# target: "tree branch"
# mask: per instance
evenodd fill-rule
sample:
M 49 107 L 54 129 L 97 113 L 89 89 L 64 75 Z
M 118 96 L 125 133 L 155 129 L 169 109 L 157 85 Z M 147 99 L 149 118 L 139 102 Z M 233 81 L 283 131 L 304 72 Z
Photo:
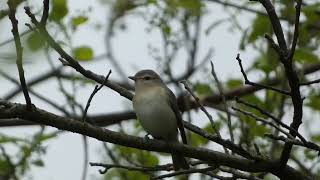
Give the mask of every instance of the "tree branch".
M 7 5 L 8 3 L 9 9 L 9 19 L 11 20 L 12 26 L 12 33 L 14 37 L 16 49 L 17 58 L 16 62 L 19 74 L 20 81 L 22 90 L 24 95 L 27 106 L 27 110 L 28 108 L 30 110 L 32 107 L 31 99 L 30 98 L 27 87 L 24 75 L 23 62 L 23 48 L 22 48 L 19 34 L 18 29 L 18 22 L 15 16 L 16 10 L 15 1 L 13 0 L 8 0 Z
M 49 45 L 59 53 L 61 57 L 69 63 L 69 65 L 84 76 L 97 82 L 101 84 L 103 84 L 104 79 L 104 77 L 96 74 L 91 71 L 85 69 L 72 57 L 64 51 L 61 47 L 50 35 L 45 28 L 45 27 L 40 24 L 35 17 L 31 12 L 29 7 L 25 7 L 25 11 L 27 15 L 31 18 L 32 23 L 34 24 L 39 31 L 41 35 L 45 38 Z M 131 100 L 133 98 L 133 94 L 117 84 L 108 80 L 108 81 L 104 83 L 106 86 L 119 93 L 120 95 L 125 97 Z
M 238 53 L 236 58 L 239 64 L 241 72 L 245 80 L 245 84 L 249 84 L 247 85 L 262 87 L 260 88 L 272 90 L 279 93 L 286 95 L 290 95 L 290 93 L 286 91 L 282 90 L 269 86 L 257 83 L 256 83 L 249 81 L 249 80 L 246 74 L 242 65 L 242 60 L 240 58 L 240 54 Z
M 13 118 L 21 118 L 45 125 L 55 127 L 59 129 L 77 133 L 84 135 L 106 142 L 108 142 L 124 146 L 153 151 L 171 153 L 175 152 L 187 157 L 203 160 L 209 163 L 213 163 L 230 167 L 249 172 L 270 172 L 279 177 L 286 177 L 294 180 L 303 179 L 311 179 L 290 167 L 286 165 L 282 172 L 278 168 L 280 164 L 278 161 L 272 161 L 268 160 L 256 161 L 247 160 L 239 157 L 218 152 L 202 148 L 196 148 L 182 144 L 170 143 L 158 140 L 145 140 L 142 138 L 132 136 L 97 127 L 68 118 L 59 116 L 45 111 L 38 108 L 34 108 L 30 111 L 26 110 L 25 105 L 19 104 L 13 104 L 6 101 L 0 100 L 0 119 Z

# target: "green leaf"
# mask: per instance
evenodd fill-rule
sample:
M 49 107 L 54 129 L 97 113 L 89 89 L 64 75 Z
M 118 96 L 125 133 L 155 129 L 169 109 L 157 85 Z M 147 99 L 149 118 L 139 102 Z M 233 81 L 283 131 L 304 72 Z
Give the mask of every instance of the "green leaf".
M 170 26 L 166 25 L 164 26 L 163 26 L 162 30 L 166 36 L 169 36 L 171 34 L 171 30 Z
M 3 135 L 1 135 L 0 138 L 0 144 L 9 143 L 25 142 L 27 141 L 21 138 L 12 137 Z
M 57 137 L 58 133 L 59 132 L 53 132 L 55 133 L 44 134 L 40 136 L 38 140 L 41 142 L 42 141 L 44 141 Z
M 35 51 L 40 50 L 43 46 L 44 48 L 45 42 L 40 34 L 36 32 L 32 32 L 30 35 L 29 37 L 28 35 L 27 42 L 26 40 L 28 46 L 31 51 Z
M 318 13 L 317 13 L 320 7 L 320 3 L 315 3 L 312 5 L 310 5 L 303 8 L 302 9 L 303 14 L 306 16 L 307 22 L 309 24 L 315 24 L 317 21 L 318 23 L 319 17 Z
M 201 146 L 206 145 L 209 141 L 208 139 L 201 136 L 197 134 L 193 133 L 191 133 L 191 141 L 193 146 Z M 215 134 L 216 133 L 212 127 L 211 123 L 210 122 L 204 127 L 200 129 L 202 129 L 211 134 Z M 214 123 L 215 128 L 219 131 L 221 127 L 221 120 L 215 120 Z
M 141 172 L 133 171 L 127 171 L 128 179 L 130 179 L 135 180 L 133 179 L 140 180 L 148 180 L 150 179 L 149 175 L 146 174 Z
M 305 157 L 310 160 L 314 160 L 317 156 L 317 152 L 313 150 L 307 149 L 305 149 L 304 152 Z
M 181 7 L 192 12 L 195 15 L 199 14 L 201 7 L 203 6 L 200 0 L 178 0 L 178 4 L 177 2 L 178 7 Z
M 313 91 L 311 92 L 310 93 L 310 94 L 308 98 L 308 102 L 306 103 L 306 107 L 307 106 L 313 109 L 314 110 L 320 111 L 320 93 Z
M 40 167 L 44 167 L 44 162 L 40 159 L 38 159 L 32 162 L 32 164 L 34 164 L 36 166 Z
M 205 83 L 198 83 L 194 85 L 194 88 L 195 92 L 199 95 L 205 95 L 212 94 L 213 92 L 213 91 L 209 85 Z
M 73 17 L 72 20 L 72 25 L 74 29 L 80 25 L 85 23 L 86 21 L 87 23 L 88 17 L 84 16 L 76 16 L 78 17 Z
M 156 4 L 157 2 L 157 0 L 148 0 L 148 2 L 147 0 L 148 4 Z
M 134 1 L 128 0 L 117 0 L 114 5 L 113 10 L 115 14 L 115 17 L 118 18 L 124 16 L 126 12 L 131 10 L 135 8 L 137 6 L 134 3 Z
M 239 87 L 243 85 L 243 81 L 240 79 L 230 79 L 227 83 L 227 87 L 231 89 Z
M 320 135 L 313 135 L 311 138 L 313 142 L 320 142 Z
M 267 16 L 259 15 L 258 15 L 254 21 L 253 23 L 252 30 L 248 37 L 248 43 L 252 43 L 256 41 L 259 37 L 263 36 L 265 33 L 269 32 L 270 28 L 270 24 L 269 20 Z
M 78 47 L 73 50 L 73 54 L 76 59 L 82 61 L 87 61 L 92 60 L 93 56 L 93 51 L 90 47 L 86 46 L 82 46 Z
M 313 63 L 319 61 L 319 59 L 317 55 L 313 53 L 310 49 L 304 48 L 300 48 L 296 50 L 294 55 L 294 59 L 299 62 L 302 63 Z
M 4 18 L 9 14 L 9 10 L 0 10 L 0 20 Z
M 50 14 L 49 18 L 54 21 L 58 21 L 57 22 L 62 20 L 68 13 L 67 0 L 53 0 L 51 1 L 52 3 L 52 10 Z
M 155 166 L 159 164 L 159 160 L 157 156 L 148 151 L 142 151 L 142 153 L 140 152 L 139 155 L 140 155 L 138 159 L 141 159 L 139 160 L 143 165 L 148 166 Z M 137 150 L 139 151 L 141 151 L 142 150 Z
M 9 162 L 1 156 L 0 157 L 0 176 L 2 175 L 6 175 L 10 173 L 11 170 L 12 172 L 12 169 Z
M 262 52 L 255 60 L 254 67 L 261 70 L 267 74 L 275 70 L 276 68 L 279 64 L 278 58 L 276 52 L 270 49 L 269 48 L 266 52 Z

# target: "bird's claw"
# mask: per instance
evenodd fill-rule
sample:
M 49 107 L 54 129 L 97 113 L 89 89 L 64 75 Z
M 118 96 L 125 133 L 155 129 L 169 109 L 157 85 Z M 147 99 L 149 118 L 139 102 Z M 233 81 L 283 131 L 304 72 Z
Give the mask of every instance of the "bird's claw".
M 150 135 L 148 132 L 144 137 L 144 139 L 148 141 L 149 140 L 150 140 L 149 134 Z

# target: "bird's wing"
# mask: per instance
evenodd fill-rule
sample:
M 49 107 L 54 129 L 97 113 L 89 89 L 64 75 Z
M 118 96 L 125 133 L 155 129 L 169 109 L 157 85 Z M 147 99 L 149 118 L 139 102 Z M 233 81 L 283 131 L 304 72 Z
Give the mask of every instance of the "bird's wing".
M 172 91 L 167 87 L 166 88 L 167 93 L 168 91 L 169 97 L 169 103 L 175 114 L 177 121 L 178 128 L 180 132 L 181 137 L 184 144 L 187 144 L 187 140 L 183 124 L 183 122 L 181 114 L 179 110 L 177 102 L 176 97 Z

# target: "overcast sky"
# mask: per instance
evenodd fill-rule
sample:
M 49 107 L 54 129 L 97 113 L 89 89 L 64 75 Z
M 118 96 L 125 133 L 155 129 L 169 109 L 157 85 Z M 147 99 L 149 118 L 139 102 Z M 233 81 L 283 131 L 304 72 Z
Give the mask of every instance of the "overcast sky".
M 83 145 L 81 136 L 73 133 L 65 133 L 57 138 L 45 143 L 48 148 L 47 154 L 44 156 L 45 168 L 40 168 L 32 167 L 32 171 L 28 174 L 35 180 L 43 180 L 80 179 L 82 173 L 83 163 Z M 157 63 L 148 55 L 147 44 L 161 44 L 161 40 L 159 32 L 154 31 L 148 34 L 145 30 L 148 25 L 140 18 L 130 16 L 124 21 L 127 25 L 128 29 L 124 32 L 119 31 L 113 41 L 113 47 L 116 57 L 120 60 L 120 64 L 128 76 L 133 74 L 139 70 L 149 68 L 157 70 Z M 201 40 L 199 44 L 199 59 L 205 56 L 207 51 L 210 47 L 214 47 L 214 53 L 212 59 L 215 65 L 216 72 L 222 81 L 232 77 L 241 77 L 238 65 L 235 60 L 236 55 L 239 51 L 239 44 L 241 33 L 234 31 L 230 31 L 230 24 L 225 23 L 213 30 L 210 36 L 205 36 L 203 32 L 201 34 Z M 100 1 L 86 0 L 69 0 L 69 9 L 71 16 L 79 14 L 79 11 L 87 10 L 89 6 L 92 7 L 92 11 L 89 15 L 89 23 L 80 27 L 76 34 L 74 34 L 73 45 L 88 45 L 93 47 L 96 55 L 105 53 L 105 48 L 103 39 L 105 34 L 104 29 L 108 14 L 106 6 L 101 6 Z M 89 114 L 103 112 L 116 112 L 124 109 L 131 108 L 131 102 L 105 87 L 94 97 L 89 110 Z M 49 67 L 41 52 L 34 54 L 26 53 L 25 75 L 27 80 L 40 74 L 47 71 Z M 209 13 L 202 20 L 202 30 L 205 30 L 213 22 L 227 17 L 222 6 L 215 4 L 211 4 L 208 8 Z M 16 67 L 14 63 L 10 64 L 1 58 L 5 56 L 15 55 L 13 50 L 14 44 L 10 44 L 5 47 L 0 49 L 0 69 L 6 71 L 18 78 Z M 41 94 L 53 96 L 56 102 L 63 101 L 63 96 L 57 92 L 57 83 L 53 80 L 46 84 L 34 87 L 34 89 Z M 10 135 L 26 137 L 31 135 L 39 129 L 38 127 L 24 128 L 0 128 L 0 132 Z M 83 66 L 99 74 L 105 74 L 113 66 L 105 59 L 95 63 L 83 63 Z M 90 162 L 101 162 L 101 158 L 103 154 L 101 150 L 101 143 L 94 139 L 90 139 Z M 11 37 L 11 26 L 9 20 L 5 19 L 0 21 L 0 43 Z M 85 104 L 93 88 L 88 86 L 86 90 L 81 90 L 77 97 L 81 103 Z M 20 30 L 26 28 L 23 24 L 30 21 L 24 14 L 23 7 L 19 7 L 18 11 L 19 25 Z M 249 65 L 252 61 L 256 53 L 250 52 L 250 47 L 246 52 L 242 52 L 242 57 L 244 61 L 244 66 Z M 53 109 L 31 95 L 34 104 L 38 107 L 54 113 L 59 113 Z M 238 17 L 243 27 L 247 28 L 247 24 L 253 17 L 245 12 L 242 16 Z M 8 90 L 14 87 L 11 83 L 0 77 L 0 89 Z M 88 167 L 88 177 L 99 176 L 98 169 L 93 167 Z M 98 24 L 103 24 L 101 31 L 92 31 L 92 27 Z M 24 97 L 21 95 L 11 101 L 24 103 Z M 39 9 L 43 2 L 38 0 L 31 2 Z M 179 74 L 181 68 L 177 66 L 172 68 L 174 74 Z M 4 0 L 0 0 L 0 9 L 5 9 L 6 7 Z M 112 73 L 110 79 L 119 79 L 118 73 Z M 56 60 L 56 64 L 61 63 L 57 60 L 58 55 L 54 52 L 51 57 Z M 197 75 L 192 80 L 194 81 L 202 79 Z M 48 128 L 48 132 L 54 130 L 53 128 Z M 1 90 L 0 95 L 4 95 Z M 25 180 L 30 178 L 26 176 Z M 205 65 L 209 67 L 209 63 Z

